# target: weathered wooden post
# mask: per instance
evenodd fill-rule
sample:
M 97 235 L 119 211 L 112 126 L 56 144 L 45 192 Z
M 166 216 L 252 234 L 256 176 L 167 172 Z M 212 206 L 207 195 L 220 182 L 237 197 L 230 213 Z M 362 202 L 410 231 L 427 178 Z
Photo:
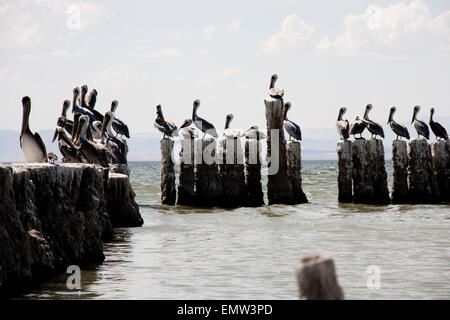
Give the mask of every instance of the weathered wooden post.
M 408 197 L 408 165 L 407 146 L 406 141 L 394 140 L 392 146 L 393 175 L 392 203 L 396 204 L 400 204 L 407 203 Z
M 274 204 L 292 203 L 292 191 L 289 184 L 287 176 L 286 143 L 283 130 L 284 112 L 284 104 L 282 98 L 277 98 L 269 97 L 264 100 L 266 108 L 267 132 L 267 148 L 268 170 L 268 195 L 269 205 Z
M 352 142 L 348 140 L 341 140 L 337 142 L 338 164 L 338 201 L 342 203 L 352 203 L 352 172 L 353 168 L 352 155 Z
M 220 144 L 218 154 L 218 159 L 219 163 L 218 167 L 220 179 L 222 183 L 223 193 L 222 204 L 227 207 L 236 207 L 244 205 L 246 194 L 243 156 L 243 152 L 240 138 L 225 138 L 220 141 Z
M 177 204 L 182 205 L 194 205 L 196 201 L 195 186 L 194 161 L 194 157 L 195 139 L 181 139 L 180 164 Z
M 176 200 L 175 177 L 173 157 L 172 155 L 174 142 L 171 138 L 165 138 L 161 140 L 161 153 L 162 157 L 161 168 L 161 196 L 162 204 L 174 205 Z
M 413 203 L 435 203 L 439 202 L 440 197 L 438 184 L 433 171 L 433 167 L 431 155 L 431 147 L 425 139 L 413 139 L 409 141 L 408 168 L 408 179 L 409 183 L 408 198 L 408 202 Z
M 300 142 L 296 141 L 288 141 L 286 149 L 287 149 L 287 176 L 288 182 L 291 186 L 292 198 L 292 204 L 308 203 L 308 201 L 306 196 L 302 189 L 301 164 L 301 146 Z
M 303 300 L 344 300 L 344 293 L 338 283 L 336 275 L 334 262 L 331 256 L 327 255 L 318 255 L 316 256 L 308 256 L 299 260 L 296 265 L 296 271 L 299 294 L 299 298 Z
M 261 177 L 261 144 L 259 140 L 253 139 L 246 139 L 245 144 L 245 182 L 247 199 L 246 204 L 248 206 L 259 206 L 264 205 L 264 195 L 262 190 Z
M 431 149 L 433 169 L 435 175 L 438 183 L 441 200 L 443 202 L 450 202 L 450 154 L 447 149 L 447 146 L 450 145 L 448 142 L 441 140 L 439 141 L 435 141 L 431 143 Z
M 216 153 L 216 140 L 212 138 L 208 138 L 204 139 L 195 139 L 195 179 L 196 201 L 196 205 L 201 206 L 206 206 L 210 207 L 215 206 L 222 205 L 223 189 L 218 171 Z
M 373 196 L 373 191 L 367 180 L 366 167 L 367 169 L 367 161 L 365 149 L 366 141 L 362 139 L 356 139 L 352 144 L 352 161 L 353 167 L 352 171 L 353 189 L 353 203 L 370 203 Z

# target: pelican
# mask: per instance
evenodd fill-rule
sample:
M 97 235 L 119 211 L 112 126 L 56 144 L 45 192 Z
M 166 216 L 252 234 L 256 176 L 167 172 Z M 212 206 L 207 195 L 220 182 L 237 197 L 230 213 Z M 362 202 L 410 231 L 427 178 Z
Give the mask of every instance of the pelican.
M 372 109 L 373 108 L 371 104 L 368 104 L 366 107 L 365 113 L 363 119 L 363 121 L 367 124 L 367 128 L 372 135 L 372 138 L 376 138 L 377 135 L 381 136 L 383 138 L 385 137 L 384 134 L 383 128 L 377 123 L 369 119 L 369 113 Z
M 232 114 L 228 114 L 226 117 L 225 128 L 223 134 L 227 139 L 237 139 L 239 136 L 240 138 L 240 131 L 236 129 L 230 128 L 229 127 L 230 124 L 234 117 Z
M 65 100 L 63 103 L 63 106 L 61 115 L 57 120 L 57 125 L 63 128 L 70 134 L 72 134 L 73 130 L 73 121 L 68 119 L 67 118 L 67 110 L 68 110 L 70 106 L 70 102 L 69 100 Z
M 74 145 L 70 139 L 67 136 L 63 128 L 58 126 L 55 131 L 52 141 L 53 143 L 58 137 L 58 146 L 60 151 L 63 156 L 63 162 L 75 162 L 73 163 L 83 162 L 81 158 L 79 153 L 80 147 Z
M 88 97 L 86 102 L 88 107 L 94 109 L 96 102 L 97 94 L 98 94 L 96 89 L 93 89 L 90 93 Z
M 155 120 L 154 127 L 164 134 L 162 139 L 165 139 L 167 134 L 168 137 L 178 136 L 178 131 L 176 126 L 173 122 L 165 120 L 162 111 L 161 105 L 157 105 L 156 107 L 157 111 L 157 117 Z
M 81 94 L 79 98 L 79 104 L 82 108 L 86 108 L 87 104 L 86 103 L 86 96 L 88 92 L 88 88 L 87 85 L 82 85 L 81 88 Z
M 302 139 L 301 131 L 299 126 L 287 118 L 287 113 L 290 108 L 291 108 L 291 104 L 290 102 L 286 102 L 284 106 L 285 110 L 284 111 L 284 119 L 283 123 L 284 127 L 288 133 L 289 135 L 289 141 L 293 138 L 297 140 L 301 141 Z
M 19 141 L 27 162 L 48 162 L 46 148 L 40 136 L 37 132 L 33 134 L 29 127 L 29 118 L 31 110 L 31 102 L 30 97 L 26 96 L 22 98 L 23 112 L 23 116 L 22 127 Z
M 424 122 L 419 120 L 417 120 L 417 115 L 420 110 L 420 105 L 419 107 L 418 105 L 414 107 L 413 112 L 412 124 L 414 124 L 414 128 L 416 129 L 418 136 L 418 140 L 420 137 L 420 135 L 427 139 L 431 138 L 430 137 L 429 132 L 430 134 L 428 125 Z
M 340 139 L 345 140 L 349 138 L 349 124 L 348 120 L 343 120 L 342 118 L 346 111 L 347 111 L 346 107 L 341 107 L 339 111 L 339 112 L 336 124 L 337 130 L 340 137 Z
M 192 119 L 185 119 L 185 120 L 181 126 L 180 127 L 179 132 L 183 138 L 188 139 L 194 139 L 198 137 L 198 133 L 196 129 L 195 128 L 191 128 L 190 126 L 192 123 Z
M 120 134 L 121 136 L 125 135 L 125 137 L 130 138 L 128 126 L 122 121 L 119 119 L 115 117 L 113 122 L 112 124 L 112 128 L 116 131 L 117 135 Z M 118 105 L 118 101 L 117 100 L 113 100 L 112 102 L 110 111 L 114 113 L 115 115 L 115 111 Z
M 101 140 L 101 132 L 103 124 L 102 122 L 97 120 L 92 123 L 92 135 L 93 139 L 97 140 Z
M 87 85 L 83 85 L 81 88 L 80 104 L 83 109 L 90 114 L 88 114 L 91 120 L 91 125 L 93 121 L 99 121 L 103 122 L 103 115 L 92 107 L 87 104 L 86 101 L 86 97 L 88 90 L 88 89 Z
M 271 77 L 270 83 L 269 90 L 268 92 L 271 97 L 276 98 L 282 98 L 284 94 L 284 90 L 279 88 L 274 88 L 276 80 L 277 82 L 278 76 L 277 74 L 273 74 Z
M 215 128 L 211 123 L 204 119 L 200 117 L 198 117 L 197 112 L 198 109 L 200 104 L 200 100 L 199 99 L 195 99 L 193 103 L 193 110 L 192 119 L 195 125 L 198 129 L 204 133 L 202 139 L 204 139 L 206 134 L 208 134 L 217 139 L 218 135 Z
M 355 122 L 351 125 L 349 130 L 349 134 L 354 136 L 355 139 L 364 139 L 362 136 L 363 131 L 365 130 L 367 126 L 365 122 L 358 116 L 356 116 Z M 360 136 L 361 137 L 356 138 L 356 134 L 359 134 Z
M 448 140 L 448 135 L 445 128 L 440 124 L 439 123 L 434 121 L 433 118 L 434 112 L 435 112 L 434 108 L 431 108 L 430 111 L 430 117 L 429 124 L 432 131 L 435 135 L 437 140 L 439 140 L 441 138 L 445 140 Z
M 100 137 L 102 139 L 106 136 L 106 140 L 105 145 L 109 152 L 109 153 L 114 156 L 110 158 L 110 162 L 114 163 L 123 164 L 127 164 L 127 158 L 126 156 L 127 152 L 125 144 L 120 140 L 114 136 L 111 128 L 115 117 L 113 112 L 107 111 L 105 114 Z
M 393 116 L 396 111 L 396 107 L 394 105 L 390 110 L 389 116 L 387 124 L 389 124 L 391 128 L 396 135 L 396 140 L 400 140 L 398 138 L 405 137 L 406 139 L 410 139 L 410 136 L 408 130 L 405 126 L 394 121 Z
M 252 126 L 244 132 L 241 136 L 242 137 L 244 137 L 248 139 L 255 139 L 259 140 L 267 138 L 266 137 L 265 133 L 256 125 L 255 125 L 253 126 Z
M 78 123 L 80 115 L 86 115 L 90 118 L 89 119 L 88 125 L 92 124 L 90 123 L 97 120 L 96 119 L 92 112 L 88 110 L 77 105 L 77 103 L 78 97 L 80 93 L 80 89 L 76 86 L 73 90 L 72 111 L 74 115 L 72 137 L 74 137 L 75 133 L 74 131 L 78 129 Z
M 81 153 L 88 162 L 100 165 L 104 167 L 108 167 L 109 166 L 108 162 L 107 151 L 106 147 L 100 144 L 90 141 L 86 137 L 86 133 L 89 126 L 89 116 L 85 115 L 80 116 L 75 138 L 76 143 L 79 143 Z

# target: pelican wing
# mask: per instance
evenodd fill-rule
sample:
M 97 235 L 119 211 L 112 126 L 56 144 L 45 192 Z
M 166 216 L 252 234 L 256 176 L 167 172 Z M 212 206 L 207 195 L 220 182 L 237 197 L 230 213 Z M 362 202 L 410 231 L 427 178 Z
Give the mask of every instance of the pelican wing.
M 34 135 L 37 142 L 43 152 L 45 156 L 45 162 L 47 162 L 47 154 L 46 147 L 43 141 L 38 132 L 34 132 L 36 133 Z

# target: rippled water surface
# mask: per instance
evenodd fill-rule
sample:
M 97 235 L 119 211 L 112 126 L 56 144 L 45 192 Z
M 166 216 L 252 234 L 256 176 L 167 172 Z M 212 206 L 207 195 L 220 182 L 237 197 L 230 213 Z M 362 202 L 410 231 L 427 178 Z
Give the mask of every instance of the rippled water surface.
M 339 205 L 337 201 L 337 170 L 335 161 L 303 161 L 303 188 L 311 203 L 294 206 L 280 205 L 256 208 L 242 208 L 231 210 L 160 206 L 160 164 L 156 162 L 143 162 L 131 163 L 131 179 L 145 224 L 142 228 L 117 229 L 115 241 L 105 245 L 106 260 L 100 265 L 82 271 L 82 290 L 68 290 L 66 286 L 67 275 L 60 275 L 48 282 L 30 289 L 21 298 L 165 299 L 297 299 L 297 292 L 294 268 L 297 259 L 308 254 L 329 253 L 334 257 L 339 281 L 344 290 L 347 299 L 450 299 L 450 205 L 393 205 L 387 206 Z M 378 266 L 380 273 L 380 289 L 367 288 L 369 266 Z M 390 162 L 387 162 L 388 175 L 391 176 Z

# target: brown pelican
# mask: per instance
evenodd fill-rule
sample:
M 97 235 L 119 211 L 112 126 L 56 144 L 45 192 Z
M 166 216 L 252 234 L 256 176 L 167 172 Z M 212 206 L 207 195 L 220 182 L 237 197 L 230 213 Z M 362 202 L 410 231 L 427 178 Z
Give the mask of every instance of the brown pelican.
M 81 88 L 81 93 L 79 99 L 79 104 L 82 108 L 86 108 L 87 104 L 86 103 L 86 96 L 88 92 L 88 88 L 87 85 L 82 85 Z
M 93 89 L 90 93 L 88 97 L 86 102 L 87 106 L 93 109 L 94 109 L 96 102 L 97 94 L 97 90 L 95 89 Z
M 86 101 L 86 97 L 88 90 L 88 89 L 87 85 L 83 85 L 81 88 L 80 104 L 83 109 L 88 113 L 84 113 L 89 115 L 91 123 L 90 124 L 91 126 L 93 121 L 99 121 L 103 122 L 103 115 L 92 107 L 87 104 Z
M 92 135 L 93 139 L 97 140 L 101 140 L 101 132 L 103 124 L 102 122 L 97 120 L 92 123 Z
M 20 145 L 24 153 L 27 162 L 47 162 L 47 154 L 45 145 L 42 140 L 40 136 L 37 132 L 33 134 L 29 127 L 29 118 L 31 110 L 31 102 L 30 97 L 26 96 L 22 98 L 23 112 L 23 116 L 22 127 L 20 137 Z
M 224 129 L 223 136 L 224 136 L 228 139 L 237 139 L 239 136 L 240 138 L 240 131 L 236 129 L 230 128 L 229 127 L 230 124 L 234 117 L 232 114 L 228 114 L 226 117 L 225 127 Z
M 408 130 L 405 126 L 394 121 L 393 116 L 396 111 L 396 107 L 394 105 L 390 110 L 388 121 L 387 123 L 388 123 L 393 131 L 396 135 L 396 140 L 398 140 L 399 136 L 401 141 L 401 137 L 405 137 L 406 139 L 410 139 L 410 136 Z
M 106 147 L 100 144 L 90 141 L 86 138 L 86 133 L 89 126 L 89 118 L 86 114 L 79 117 L 79 121 L 75 137 L 75 143 L 79 144 L 81 153 L 87 161 L 87 162 L 100 165 L 104 167 L 108 167 L 109 166 L 108 162 L 107 151 Z
M 417 119 L 417 115 L 420 110 L 420 105 L 419 107 L 418 105 L 414 107 L 413 114 L 412 122 L 410 123 L 414 124 L 414 128 L 416 129 L 418 135 L 418 139 L 420 138 L 420 134 L 421 135 L 427 139 L 431 138 L 430 137 L 429 134 L 429 130 L 428 126 L 425 122 L 418 120 Z
M 434 108 L 431 108 L 430 111 L 430 117 L 429 124 L 432 131 L 435 135 L 437 140 L 439 140 L 441 138 L 445 140 L 448 140 L 448 135 L 445 128 L 440 124 L 439 123 L 434 121 L 433 118 L 434 112 L 435 112 Z
M 365 130 L 367 126 L 365 122 L 358 116 L 357 116 L 354 123 L 350 126 L 349 133 L 349 134 L 354 136 L 355 139 L 364 139 L 362 136 L 363 131 Z M 361 136 L 357 138 L 356 135 L 356 134 L 358 134 Z
M 284 127 L 288 133 L 289 135 L 289 139 L 290 141 L 292 137 L 293 138 L 301 141 L 302 139 L 301 131 L 299 126 L 287 118 L 287 113 L 291 106 L 290 102 L 286 102 L 284 106 L 284 119 L 283 123 Z
M 196 129 L 195 128 L 191 128 L 190 126 L 192 123 L 192 119 L 185 119 L 185 120 L 181 126 L 180 127 L 179 132 L 183 138 L 188 139 L 194 139 L 198 137 L 198 133 Z
M 73 121 L 68 119 L 67 118 L 67 110 L 68 110 L 70 106 L 70 102 L 69 100 L 65 100 L 63 103 L 63 106 L 61 115 L 57 120 L 57 125 L 63 128 L 70 134 L 72 134 L 73 130 Z
M 340 139 L 344 140 L 349 138 L 349 124 L 348 120 L 343 120 L 342 118 L 346 111 L 347 111 L 346 107 L 341 107 L 339 111 L 339 112 L 336 124 L 337 130 L 340 137 Z
M 112 122 L 112 127 L 116 132 L 122 136 L 125 135 L 125 137 L 130 138 L 128 126 L 122 121 L 118 118 L 115 117 L 113 123 Z M 110 111 L 114 113 L 118 105 L 118 101 L 116 100 L 112 101 L 112 102 Z
M 79 153 L 80 147 L 74 145 L 71 140 L 67 136 L 63 128 L 61 127 L 57 127 L 54 134 L 52 142 L 54 142 L 58 137 L 58 146 L 61 153 L 63 157 L 63 162 L 72 162 L 74 163 L 83 162 L 81 158 Z
M 275 83 L 278 78 L 278 76 L 277 74 L 273 74 L 271 77 L 270 83 L 269 90 L 268 92 L 271 97 L 276 98 L 282 98 L 284 94 L 284 90 L 279 88 L 275 88 Z
M 384 134 L 383 128 L 377 123 L 369 119 L 369 113 L 372 109 L 373 108 L 371 104 L 367 104 L 363 120 L 366 123 L 367 127 L 367 128 L 372 135 L 372 138 L 376 138 L 377 135 L 381 136 L 383 138 L 385 137 Z
M 244 137 L 248 139 L 255 139 L 259 140 L 267 138 L 265 134 L 256 124 L 245 131 L 241 136 L 242 137 Z
M 106 136 L 106 140 L 105 144 L 108 151 L 113 157 L 110 157 L 110 162 L 113 163 L 123 164 L 127 164 L 127 152 L 125 144 L 120 140 L 114 136 L 111 128 L 115 117 L 113 112 L 107 111 L 105 114 L 100 138 L 102 139 Z
M 178 136 L 178 131 L 176 126 L 173 122 L 165 120 L 162 111 L 161 105 L 157 105 L 156 107 L 157 111 L 156 110 L 157 117 L 155 120 L 154 127 L 164 134 L 163 139 L 165 139 L 167 134 L 168 137 L 171 137 Z
M 215 128 L 211 123 L 204 119 L 200 117 L 198 117 L 197 112 L 198 109 L 200 104 L 200 100 L 199 99 L 195 99 L 193 103 L 193 110 L 192 119 L 195 125 L 198 129 L 204 133 L 202 139 L 204 139 L 206 134 L 208 134 L 217 139 L 218 135 Z

